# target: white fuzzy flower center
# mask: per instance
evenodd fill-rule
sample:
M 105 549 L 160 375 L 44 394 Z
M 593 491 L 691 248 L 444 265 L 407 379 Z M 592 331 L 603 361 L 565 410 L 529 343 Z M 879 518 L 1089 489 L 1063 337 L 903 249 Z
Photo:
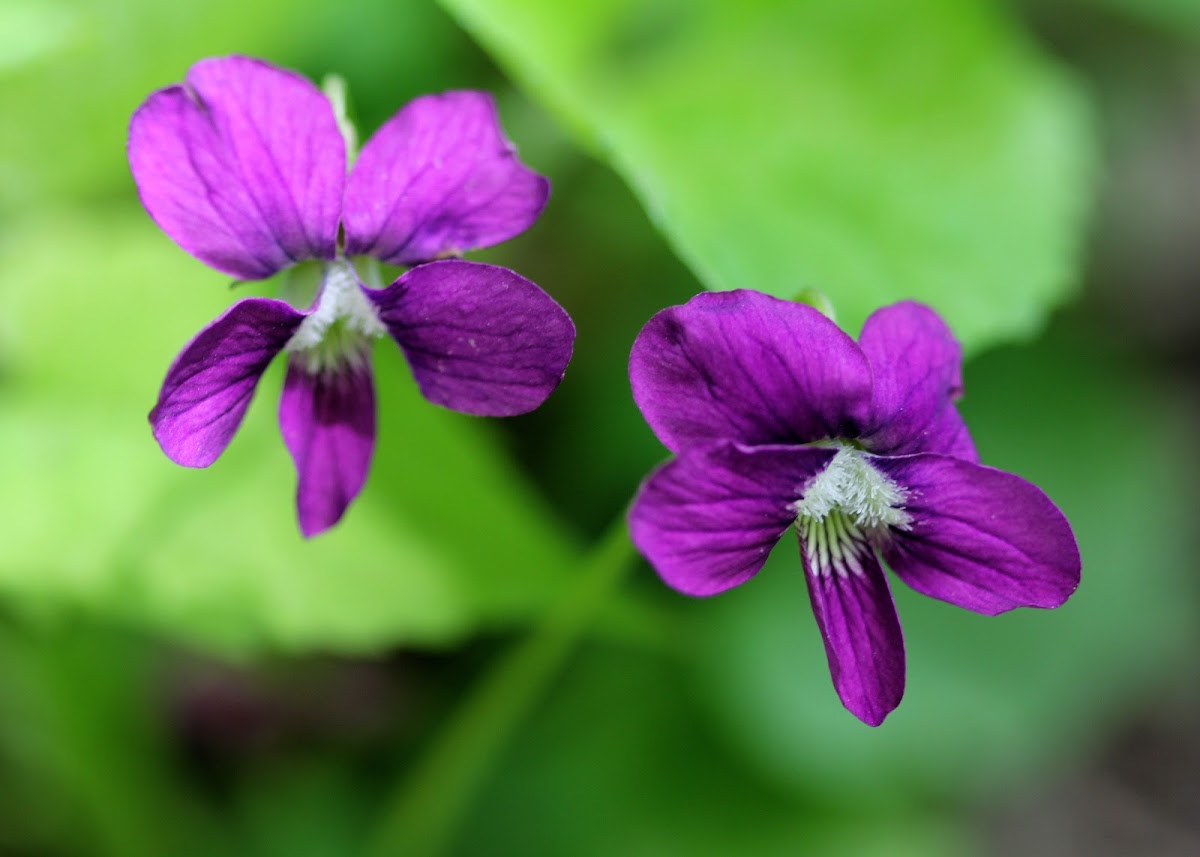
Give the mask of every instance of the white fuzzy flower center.
M 903 507 L 909 493 L 871 465 L 863 453 L 848 446 L 842 446 L 826 468 L 806 485 L 801 499 L 792 506 L 798 514 L 795 526 L 803 541 L 806 565 L 812 574 L 862 574 L 861 562 L 872 549 L 871 542 L 880 540 L 888 528 L 910 529 L 912 518 Z
M 360 359 L 371 339 L 383 335 L 386 331 L 373 306 L 360 289 L 354 269 L 348 261 L 339 259 L 325 264 L 324 276 L 316 309 L 305 318 L 286 346 L 287 351 L 307 355 L 309 371 L 316 372 L 335 367 L 344 362 Z
M 841 512 L 855 525 L 867 530 L 877 530 L 883 527 L 908 528 L 911 518 L 902 507 L 908 493 L 870 464 L 862 452 L 843 445 L 823 471 L 811 480 L 805 487 L 802 499 L 793 506 L 801 518 L 822 520 L 835 511 Z
M 332 325 L 340 320 L 346 328 L 369 338 L 384 334 L 385 330 L 369 300 L 362 294 L 353 268 L 347 260 L 340 259 L 326 264 L 325 274 L 317 308 L 302 323 L 286 346 L 289 351 L 299 351 L 314 347 L 321 342 Z

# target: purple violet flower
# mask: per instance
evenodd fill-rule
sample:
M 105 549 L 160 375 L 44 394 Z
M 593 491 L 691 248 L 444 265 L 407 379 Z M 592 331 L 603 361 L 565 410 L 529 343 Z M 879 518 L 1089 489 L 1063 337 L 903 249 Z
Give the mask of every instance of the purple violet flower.
M 923 594 L 990 616 L 1021 606 L 1049 608 L 1061 605 L 1078 586 L 1082 563 L 1066 517 L 1040 489 L 1016 476 L 979 464 L 972 440 L 954 404 L 961 393 L 961 348 L 937 314 L 911 301 L 882 308 L 866 321 L 858 344 L 814 308 L 746 290 L 698 295 L 683 306 L 668 308 L 650 319 L 635 341 L 629 366 L 634 399 L 656 435 L 676 456 L 647 477 L 628 515 L 633 541 L 668 585 L 688 595 L 709 596 L 745 582 L 761 569 L 772 547 L 790 526 L 797 531 L 812 607 L 823 639 L 835 688 L 847 709 L 869 725 L 878 725 L 901 702 L 905 680 L 904 643 L 892 596 L 877 552 L 903 581 Z
M 223 453 L 244 416 L 260 377 L 274 356 L 286 351 L 289 363 L 278 415 L 283 437 L 298 472 L 297 506 L 301 531 L 311 537 L 336 523 L 365 483 L 375 439 L 375 400 L 369 356 L 372 340 L 388 333 L 402 348 L 426 399 L 469 415 L 510 416 L 536 409 L 559 384 L 572 352 L 575 328 L 564 310 L 536 285 L 505 268 L 451 258 L 517 236 L 533 223 L 547 202 L 549 182 L 521 164 L 501 129 L 491 96 L 464 90 L 417 98 L 397 112 L 363 147 L 351 169 L 340 122 L 328 97 L 305 78 L 255 59 L 233 56 L 203 60 L 190 69 L 184 83 L 156 91 L 133 113 L 127 153 L 142 202 L 156 223 L 184 250 L 222 273 L 244 280 L 262 279 L 310 259 L 316 291 L 297 300 L 301 310 L 280 299 L 250 298 L 239 301 L 189 343 L 170 367 L 150 419 L 155 437 L 169 458 L 181 465 L 206 468 Z M 411 268 L 386 288 L 371 287 L 361 280 L 352 257 L 369 257 L 363 266 L 367 282 L 376 260 Z

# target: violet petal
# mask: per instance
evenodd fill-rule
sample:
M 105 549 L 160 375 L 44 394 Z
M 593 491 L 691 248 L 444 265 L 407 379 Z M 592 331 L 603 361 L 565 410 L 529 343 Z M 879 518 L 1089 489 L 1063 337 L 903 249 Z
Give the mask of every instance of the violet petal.
M 305 364 L 306 356 L 298 353 L 290 361 L 279 409 L 280 429 L 298 473 L 297 508 L 301 531 L 305 537 L 315 536 L 337 523 L 364 486 L 373 452 L 376 432 L 376 415 L 374 389 L 368 353 L 351 355 L 341 365 L 311 373 Z
M 667 308 L 653 317 L 636 337 L 630 360 L 630 375 L 634 399 L 657 436 L 672 451 L 715 440 L 729 439 L 752 444 L 805 443 L 833 437 L 855 437 L 869 414 L 872 370 L 859 347 L 831 321 L 808 305 L 784 301 L 749 290 L 727 292 L 701 293 L 682 306 Z
M 549 182 L 523 165 L 502 131 L 492 97 L 484 92 L 457 91 L 417 98 L 405 106 L 376 132 L 362 149 L 347 183 L 344 220 L 348 253 L 369 255 L 394 264 L 409 265 L 499 243 L 523 232 L 537 219 L 549 195 Z
M 743 583 L 760 570 L 774 544 L 797 517 L 793 504 L 801 496 L 805 484 L 833 458 L 833 449 L 777 446 L 746 447 L 731 442 L 689 449 L 656 470 L 643 483 L 629 513 L 630 534 L 635 545 L 669 586 L 688 595 L 709 596 Z
M 311 82 L 296 74 L 244 56 L 205 59 L 191 67 L 184 83 L 154 92 L 134 113 L 129 127 L 128 158 L 143 204 L 160 227 L 186 251 L 220 271 L 242 279 L 262 279 L 301 259 L 334 257 L 345 175 L 345 147 L 328 100 Z
M 856 571 L 817 571 L 818 563 L 813 563 L 810 547 L 802 542 L 801 546 L 811 604 L 825 647 L 834 686 L 845 708 L 870 726 L 878 726 L 901 701 L 905 684 L 905 657 L 903 636 L 887 579 L 871 547 L 864 542 L 857 545 Z
M 912 302 L 902 302 L 877 310 L 865 322 L 859 341 L 873 368 L 874 387 L 870 427 L 862 441 L 874 453 L 894 455 L 928 452 L 941 453 L 973 461 L 978 459 L 971 437 L 954 404 L 962 394 L 961 347 L 939 316 L 926 306 Z
M 168 457 L 178 464 L 193 467 L 207 467 L 217 459 L 229 443 L 243 419 L 260 377 L 273 357 L 281 351 L 305 317 L 282 301 L 260 298 L 249 298 L 236 303 L 214 322 L 202 330 L 181 352 L 168 370 L 156 405 L 149 415 L 155 437 Z
M 537 409 L 560 383 L 572 353 L 575 329 L 567 313 L 534 283 L 503 267 L 458 260 L 444 260 L 412 268 L 384 290 L 363 289 L 376 308 L 383 323 L 404 351 L 423 395 L 434 403 L 460 412 L 488 416 L 511 416 Z
M 1061 605 L 1079 585 L 1081 564 L 1077 544 L 1065 516 L 1039 488 L 1015 475 L 948 456 L 924 454 L 906 457 L 873 459 L 873 464 L 910 492 L 904 507 L 913 520 L 908 531 L 893 530 L 883 556 L 901 579 L 921 593 L 988 616 L 1023 606 L 1051 608 Z

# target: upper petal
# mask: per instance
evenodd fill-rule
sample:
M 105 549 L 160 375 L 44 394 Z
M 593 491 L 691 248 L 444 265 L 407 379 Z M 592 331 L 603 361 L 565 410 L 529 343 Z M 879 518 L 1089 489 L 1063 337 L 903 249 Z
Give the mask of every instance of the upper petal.
M 883 556 L 899 577 L 921 593 L 989 616 L 1023 606 L 1050 608 L 1060 606 L 1076 589 L 1080 581 L 1081 559 L 1071 528 L 1061 511 L 1039 488 L 1013 474 L 943 455 L 922 454 L 904 457 L 875 459 L 871 462 L 910 492 L 905 508 L 913 520 L 908 531 L 893 530 Z
M 575 330 L 568 313 L 534 283 L 503 267 L 458 260 L 444 260 L 412 268 L 384 290 L 363 289 L 382 321 L 404 351 L 423 395 L 435 403 L 460 412 L 488 416 L 511 416 L 537 409 L 560 383 L 572 354 Z
M 196 336 L 177 357 L 168 371 L 156 405 L 149 415 L 155 437 L 169 458 L 183 466 L 206 467 L 213 463 L 225 449 L 241 423 L 260 377 L 273 357 L 282 350 L 305 316 L 282 301 L 258 298 L 239 301 Z
M 809 480 L 831 460 L 835 452 L 826 448 L 785 446 L 746 447 L 731 443 L 688 449 L 652 473 L 643 483 L 628 515 L 632 541 L 668 585 L 686 594 L 698 596 L 712 595 L 742 583 L 760 570 L 772 547 L 798 516 L 793 506 Z
M 812 307 L 745 290 L 699 294 L 684 305 L 669 308 L 652 317 L 636 338 L 629 363 L 634 400 L 657 436 L 672 452 L 712 440 L 727 439 L 750 444 L 805 443 L 828 438 L 857 436 L 870 408 L 871 369 L 859 346 L 826 317 Z
M 902 302 L 878 310 L 867 319 L 859 339 L 859 344 L 871 363 L 874 385 L 870 425 L 863 440 L 873 452 L 892 455 L 931 452 L 951 455 L 977 462 L 974 445 L 954 403 L 962 394 L 961 347 L 941 318 L 931 308 L 912 302 Z
M 221 271 L 242 279 L 262 279 L 301 259 L 334 257 L 345 176 L 345 147 L 328 100 L 311 82 L 296 74 L 250 58 L 233 56 L 203 60 L 190 69 L 184 83 L 155 92 L 135 111 L 129 127 L 128 158 L 143 204 L 159 226 L 186 251 Z
M 311 372 L 302 353 L 290 360 L 279 409 L 280 429 L 298 474 L 297 509 L 301 531 L 305 537 L 315 536 L 337 523 L 364 486 L 373 452 L 376 433 L 376 409 L 369 355 L 365 351 L 346 355 L 342 364 Z
M 414 99 L 372 135 L 356 160 L 347 185 L 344 221 L 348 254 L 366 254 L 393 264 L 409 265 L 501 242 L 525 231 L 538 217 L 549 195 L 549 181 L 525 167 L 502 131 L 492 97 L 484 92 L 456 91 Z

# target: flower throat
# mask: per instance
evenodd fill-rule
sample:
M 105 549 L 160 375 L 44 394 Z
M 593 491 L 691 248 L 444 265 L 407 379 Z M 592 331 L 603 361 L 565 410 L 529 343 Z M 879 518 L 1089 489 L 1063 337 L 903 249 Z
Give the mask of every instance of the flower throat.
M 813 574 L 862 574 L 861 560 L 871 550 L 871 539 L 877 540 L 890 528 L 909 530 L 912 518 L 903 508 L 908 493 L 871 465 L 864 453 L 841 442 L 835 442 L 839 451 L 822 472 L 809 481 L 800 500 L 793 504 L 798 516 L 794 524 L 803 542 L 806 565 Z

